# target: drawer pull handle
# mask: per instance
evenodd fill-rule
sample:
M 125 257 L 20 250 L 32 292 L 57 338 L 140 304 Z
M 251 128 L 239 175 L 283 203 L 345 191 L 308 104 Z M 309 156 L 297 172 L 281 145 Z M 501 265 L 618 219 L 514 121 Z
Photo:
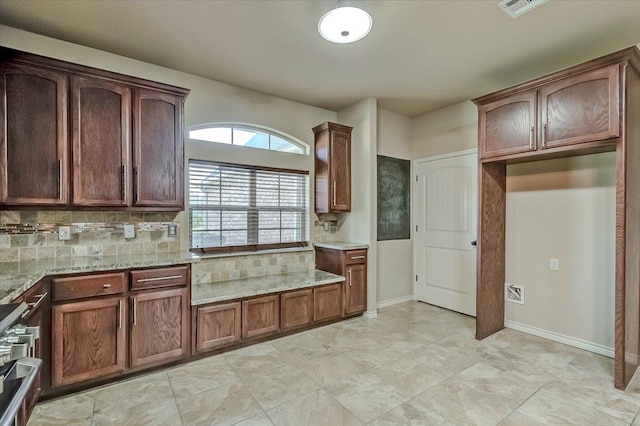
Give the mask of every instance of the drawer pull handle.
M 36 294 L 37 300 L 34 302 L 26 304 L 32 309 L 36 309 L 39 305 L 44 299 L 48 294 L 48 292 L 45 292 L 45 293 L 37 295 Z
M 112 285 L 108 283 L 104 283 L 106 284 L 103 284 L 103 288 L 110 288 L 111 286 Z
M 156 277 L 152 278 L 138 279 L 137 282 L 139 283 L 150 282 L 154 282 L 168 280 L 183 278 L 183 275 L 172 275 L 174 276 Z
M 348 269 L 349 286 L 351 287 L 352 285 L 352 275 L 351 268 Z
M 354 256 L 350 258 L 352 259 L 363 259 L 366 257 L 363 255 L 359 256 Z

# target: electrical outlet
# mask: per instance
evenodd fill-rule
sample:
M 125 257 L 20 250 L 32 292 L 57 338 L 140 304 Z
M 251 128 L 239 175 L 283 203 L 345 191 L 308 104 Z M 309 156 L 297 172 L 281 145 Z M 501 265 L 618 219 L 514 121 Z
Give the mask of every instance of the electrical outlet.
M 549 261 L 549 269 L 553 271 L 558 271 L 560 270 L 560 266 L 559 259 L 557 258 L 550 258 Z
M 58 239 L 61 240 L 70 240 L 71 238 L 71 226 L 59 226 L 58 229 Z
M 135 238 L 135 230 L 134 225 L 130 224 L 125 224 L 124 227 L 124 238 L 126 239 L 130 239 Z
M 167 228 L 167 236 L 170 237 L 177 237 L 177 224 L 169 224 Z
M 505 300 L 509 302 L 520 304 L 524 304 L 524 286 L 520 285 L 505 283 Z

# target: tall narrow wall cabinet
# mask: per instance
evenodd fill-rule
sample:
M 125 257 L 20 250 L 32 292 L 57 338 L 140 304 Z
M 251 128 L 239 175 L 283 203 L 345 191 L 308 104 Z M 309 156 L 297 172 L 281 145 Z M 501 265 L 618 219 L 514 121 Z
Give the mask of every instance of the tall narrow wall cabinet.
M 476 339 L 482 339 L 504 328 L 506 165 L 513 163 L 613 151 L 617 151 L 615 289 L 615 386 L 621 389 L 626 387 L 639 365 L 640 349 L 640 194 L 640 79 L 640 51 L 634 47 L 473 100 L 479 110 L 479 210 L 477 256 L 477 306 Z

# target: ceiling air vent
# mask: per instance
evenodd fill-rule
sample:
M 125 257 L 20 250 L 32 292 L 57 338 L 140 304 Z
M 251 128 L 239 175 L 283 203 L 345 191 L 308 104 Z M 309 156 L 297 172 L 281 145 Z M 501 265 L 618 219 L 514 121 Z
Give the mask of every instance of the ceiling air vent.
M 498 4 L 498 7 L 502 9 L 506 13 L 514 19 L 544 4 L 549 2 L 551 0 L 504 0 Z

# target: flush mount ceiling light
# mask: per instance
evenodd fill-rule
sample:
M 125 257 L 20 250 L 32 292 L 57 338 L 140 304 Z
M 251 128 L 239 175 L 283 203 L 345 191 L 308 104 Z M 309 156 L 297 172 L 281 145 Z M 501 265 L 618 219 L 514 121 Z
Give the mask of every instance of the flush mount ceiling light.
M 321 17 L 318 24 L 318 29 L 323 38 L 334 43 L 351 43 L 360 40 L 368 34 L 372 27 L 372 17 L 365 11 L 356 7 L 346 6 L 341 6 L 330 11 Z

